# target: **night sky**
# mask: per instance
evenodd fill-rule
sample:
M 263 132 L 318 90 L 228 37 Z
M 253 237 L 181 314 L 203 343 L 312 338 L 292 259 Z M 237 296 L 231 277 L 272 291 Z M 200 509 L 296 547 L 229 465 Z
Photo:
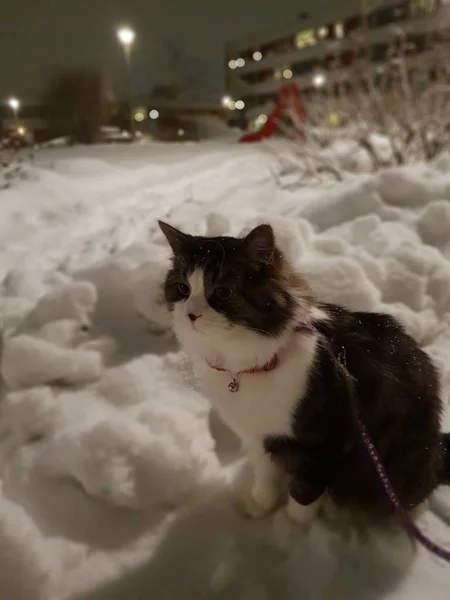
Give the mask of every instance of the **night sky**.
M 115 37 L 116 24 L 129 24 L 136 30 L 137 38 L 133 59 L 133 75 L 137 91 L 146 96 L 154 83 L 166 83 L 175 69 L 190 75 L 199 71 L 203 72 L 195 85 L 197 97 L 210 100 L 219 99 L 223 92 L 224 72 L 224 44 L 231 39 L 294 20 L 302 10 L 327 4 L 327 0 L 202 0 L 0 0 L 0 98 L 14 94 L 30 102 L 38 101 L 48 74 L 59 65 L 88 65 L 101 68 L 114 90 L 120 92 L 124 85 L 124 70 L 123 57 Z M 173 49 L 177 49 L 183 57 L 179 60 L 173 59 Z

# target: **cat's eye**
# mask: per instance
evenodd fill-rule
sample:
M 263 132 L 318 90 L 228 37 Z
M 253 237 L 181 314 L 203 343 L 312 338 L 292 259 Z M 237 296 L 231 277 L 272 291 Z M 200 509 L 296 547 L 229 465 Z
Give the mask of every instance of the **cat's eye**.
M 217 297 L 223 300 L 227 300 L 231 298 L 232 294 L 232 292 L 231 288 L 223 287 L 219 287 L 216 289 L 216 293 Z
M 178 286 L 178 291 L 182 296 L 187 297 L 190 295 L 190 289 L 188 285 L 183 283 L 179 283 Z

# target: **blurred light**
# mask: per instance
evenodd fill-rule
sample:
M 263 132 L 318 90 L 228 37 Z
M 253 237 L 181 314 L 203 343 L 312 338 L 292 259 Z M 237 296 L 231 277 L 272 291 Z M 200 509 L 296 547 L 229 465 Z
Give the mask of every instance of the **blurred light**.
M 343 22 L 337 22 L 335 25 L 335 32 L 336 38 L 341 39 L 344 37 L 344 27 L 342 23 Z
M 16 97 L 12 97 L 8 100 L 8 104 L 10 108 L 14 111 L 18 111 L 18 110 L 20 107 L 20 103 L 19 99 L 15 98 Z
M 177 130 L 179 131 L 177 132 L 180 137 L 184 135 L 185 131 L 181 128 Z
M 19 126 L 17 129 L 17 131 L 18 135 L 23 136 L 26 134 L 26 128 L 23 126 Z
M 117 34 L 118 39 L 121 44 L 127 47 L 131 46 L 135 40 L 135 32 L 129 27 L 122 27 L 118 29 Z
M 302 31 L 295 36 L 295 41 L 297 48 L 303 48 L 312 45 L 316 45 L 316 35 L 314 29 L 310 29 Z
M 245 108 L 245 104 L 244 101 L 240 100 L 238 100 L 235 104 L 235 108 L 239 110 L 241 110 Z
M 141 122 L 145 119 L 145 115 L 143 111 L 136 111 L 134 117 L 137 122 Z
M 326 81 L 326 77 L 324 73 L 316 73 L 313 77 L 313 85 L 318 88 L 323 86 L 324 85 Z
M 274 76 L 275 80 L 281 80 L 282 76 L 282 72 L 281 68 L 277 67 L 274 72 Z
M 234 111 L 236 109 L 236 105 L 234 101 L 232 100 L 231 100 L 228 105 L 227 108 L 232 111 Z
M 330 112 L 328 117 L 329 123 L 331 127 L 338 127 L 340 123 L 340 119 L 339 114 L 333 111 L 331 112 Z
M 232 100 L 230 96 L 224 96 L 221 101 L 223 106 L 225 107 L 229 107 L 228 106 Z
M 256 61 L 260 61 L 262 58 L 262 53 L 259 51 L 255 51 L 253 54 L 253 59 Z
M 236 61 L 236 66 L 239 67 L 243 67 L 245 64 L 245 60 L 242 58 L 238 58 Z
M 259 123 L 264 124 L 266 123 L 268 119 L 266 114 L 260 114 L 258 118 Z
M 235 60 L 230 60 L 228 64 L 229 68 L 232 69 L 236 69 L 237 67 L 237 61 Z
M 292 78 L 293 74 L 292 70 L 290 69 L 285 69 L 283 72 L 283 76 L 285 79 L 289 79 Z
M 158 119 L 159 115 L 159 111 L 155 109 L 154 109 L 150 111 L 149 114 L 150 119 L 154 120 Z
M 318 29 L 318 37 L 322 39 L 326 37 L 328 33 L 328 28 L 323 26 L 319 28 Z

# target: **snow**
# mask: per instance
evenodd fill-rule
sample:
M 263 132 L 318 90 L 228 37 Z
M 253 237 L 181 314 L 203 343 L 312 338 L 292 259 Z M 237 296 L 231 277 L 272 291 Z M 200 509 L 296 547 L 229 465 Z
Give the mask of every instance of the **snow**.
M 450 572 L 447 566 L 421 548 L 414 549 L 398 529 L 335 530 L 319 520 L 309 531 L 287 529 L 274 518 L 250 523 L 234 511 L 229 482 L 238 474 L 242 462 L 236 440 L 197 393 L 189 365 L 177 348 L 163 299 L 162 284 L 170 254 L 156 222 L 160 217 L 194 234 L 242 234 L 261 221 L 271 221 L 281 248 L 298 264 L 321 299 L 342 303 L 353 309 L 387 311 L 397 316 L 432 356 L 441 371 L 446 409 L 442 426 L 450 431 L 450 157 L 444 155 L 430 165 L 415 165 L 370 173 L 364 166 L 366 160 L 338 143 L 336 160 L 353 157 L 342 182 L 299 180 L 283 188 L 275 174 L 280 168 L 278 144 L 238 145 L 229 140 L 196 144 L 153 144 L 42 149 L 25 178 L 0 194 L 0 309 L 2 398 L 0 404 L 0 598 L 7 600 L 69 600 L 207 598 L 233 599 L 320 598 L 415 600 L 448 598 Z M 450 548 L 450 491 L 442 487 L 418 523 L 432 539 Z

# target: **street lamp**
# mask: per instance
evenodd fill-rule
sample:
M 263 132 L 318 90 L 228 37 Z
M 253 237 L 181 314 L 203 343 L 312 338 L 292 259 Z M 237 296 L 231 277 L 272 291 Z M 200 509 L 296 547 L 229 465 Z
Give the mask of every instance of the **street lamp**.
M 323 73 L 319 72 L 314 75 L 312 80 L 314 87 L 319 88 L 323 87 L 325 85 L 326 81 L 326 75 Z
M 12 110 L 14 115 L 14 119 L 17 126 L 18 114 L 20 108 L 20 104 L 21 104 L 19 99 L 15 97 L 11 97 L 8 101 L 8 104 L 11 109 Z
M 135 40 L 135 32 L 129 27 L 125 26 L 117 29 L 117 37 L 123 49 L 127 68 L 127 80 L 129 109 L 130 131 L 133 138 L 135 137 L 135 127 L 133 111 L 133 95 L 131 71 L 131 50 Z

